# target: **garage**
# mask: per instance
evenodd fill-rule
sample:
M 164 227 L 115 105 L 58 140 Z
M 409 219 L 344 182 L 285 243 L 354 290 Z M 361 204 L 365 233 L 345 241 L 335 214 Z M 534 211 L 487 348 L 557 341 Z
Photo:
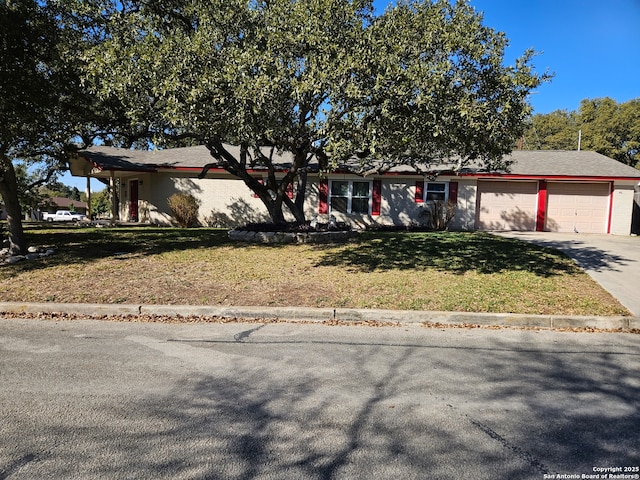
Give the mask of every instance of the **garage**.
M 478 184 L 478 188 L 476 224 L 478 230 L 508 230 L 531 231 L 535 230 L 536 221 L 538 182 L 514 181 L 498 181 L 480 180 Z
M 600 233 L 607 233 L 610 197 L 610 183 L 585 183 L 549 182 L 547 186 L 548 195 L 545 230 L 559 232 Z

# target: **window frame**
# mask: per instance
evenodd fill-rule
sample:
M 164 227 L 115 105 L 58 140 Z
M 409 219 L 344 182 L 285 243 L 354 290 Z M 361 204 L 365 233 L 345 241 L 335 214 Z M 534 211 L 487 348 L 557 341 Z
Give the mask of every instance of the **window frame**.
M 423 189 L 423 202 L 432 201 L 436 201 L 433 199 L 428 199 L 429 193 L 444 193 L 444 199 L 440 201 L 448 202 L 449 198 L 449 181 L 441 182 L 435 182 L 425 181 Z M 444 191 L 440 190 L 430 190 L 428 185 L 444 185 Z
M 329 179 L 327 201 L 329 209 L 329 213 L 334 213 L 333 204 L 333 198 L 347 198 L 347 205 L 346 212 L 336 212 L 338 213 L 350 215 L 372 215 L 373 189 L 373 180 L 353 179 Z M 353 197 L 354 188 L 353 183 L 365 183 L 368 185 L 367 208 L 367 212 L 353 212 L 353 198 L 362 199 L 366 197 L 360 196 Z M 348 183 L 348 191 L 346 197 L 331 194 L 333 191 L 333 184 L 336 182 L 344 182 Z

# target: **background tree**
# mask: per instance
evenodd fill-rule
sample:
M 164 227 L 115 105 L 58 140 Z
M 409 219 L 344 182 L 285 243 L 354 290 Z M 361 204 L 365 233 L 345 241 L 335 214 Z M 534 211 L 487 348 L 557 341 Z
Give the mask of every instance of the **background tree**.
M 110 212 L 111 206 L 108 189 L 106 188 L 100 191 L 92 193 L 91 198 L 91 209 L 92 215 L 95 215 L 97 217 L 103 216 Z
M 523 147 L 527 149 L 570 150 L 577 149 L 578 135 L 577 116 L 576 112 L 570 112 L 566 110 L 559 110 L 543 115 L 538 114 L 532 117 L 524 136 Z
M 208 146 L 215 163 L 244 181 L 264 203 L 274 223 L 284 221 L 284 205 L 299 222 L 304 220 L 303 206 L 309 162 L 315 157 L 326 170 L 358 154 L 364 172 L 375 162 L 377 172 L 399 163 L 436 164 L 459 155 L 461 166 L 475 159 L 493 168 L 505 167 L 501 160 L 523 131 L 523 121 L 531 111 L 526 95 L 548 77 L 532 72 L 531 52 L 527 52 L 512 66 L 503 66 L 506 37 L 482 24 L 482 17 L 463 1 L 403 1 L 376 18 L 369 0 L 215 0 L 201 1 L 89 0 L 74 4 L 77 19 L 92 18 L 92 29 L 86 29 L 96 41 L 84 58 L 87 68 L 85 79 L 102 103 L 117 105 L 123 121 L 116 130 L 122 132 L 148 132 L 150 141 L 159 146 L 186 140 Z M 292 162 L 283 178 L 277 178 L 273 153 L 290 152 Z M 269 172 L 264 185 L 250 174 L 257 165 Z M 297 184 L 295 199 L 289 199 L 286 193 L 291 182 Z M 140 137 L 139 146 L 149 146 Z
M 628 165 L 640 167 L 640 99 L 636 99 L 620 104 L 609 98 L 582 100 L 578 112 L 557 111 L 546 114 L 538 114 L 533 116 L 524 137 L 524 148 L 533 149 L 577 150 L 579 134 L 581 130 L 581 149 L 592 150 L 615 159 Z
M 44 185 L 40 190 L 43 195 L 50 197 L 59 197 L 68 198 L 74 200 L 81 200 L 81 195 L 77 187 L 71 187 L 62 183 L 55 179 L 56 180 L 51 180 Z
M 37 171 L 30 173 L 25 163 L 19 162 L 14 165 L 17 183 L 18 198 L 21 209 L 21 211 L 26 213 L 35 211 L 39 208 L 42 202 L 46 197 L 39 187 L 41 179 Z

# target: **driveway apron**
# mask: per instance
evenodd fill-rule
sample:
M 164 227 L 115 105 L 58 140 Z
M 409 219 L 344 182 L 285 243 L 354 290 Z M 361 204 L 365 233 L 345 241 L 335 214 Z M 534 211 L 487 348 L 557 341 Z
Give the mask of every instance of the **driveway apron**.
M 640 236 L 627 236 L 542 232 L 493 232 L 499 235 L 530 242 L 562 251 L 570 257 L 606 290 L 610 293 L 636 317 L 640 317 Z

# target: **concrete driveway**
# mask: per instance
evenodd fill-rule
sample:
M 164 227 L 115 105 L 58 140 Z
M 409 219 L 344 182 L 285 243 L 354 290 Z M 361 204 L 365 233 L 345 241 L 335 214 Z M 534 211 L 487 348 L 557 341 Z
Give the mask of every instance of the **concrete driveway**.
M 590 276 L 615 297 L 635 316 L 640 317 L 640 236 L 628 236 L 541 232 L 494 232 L 500 235 L 511 238 L 515 238 L 560 250 L 576 261 Z

